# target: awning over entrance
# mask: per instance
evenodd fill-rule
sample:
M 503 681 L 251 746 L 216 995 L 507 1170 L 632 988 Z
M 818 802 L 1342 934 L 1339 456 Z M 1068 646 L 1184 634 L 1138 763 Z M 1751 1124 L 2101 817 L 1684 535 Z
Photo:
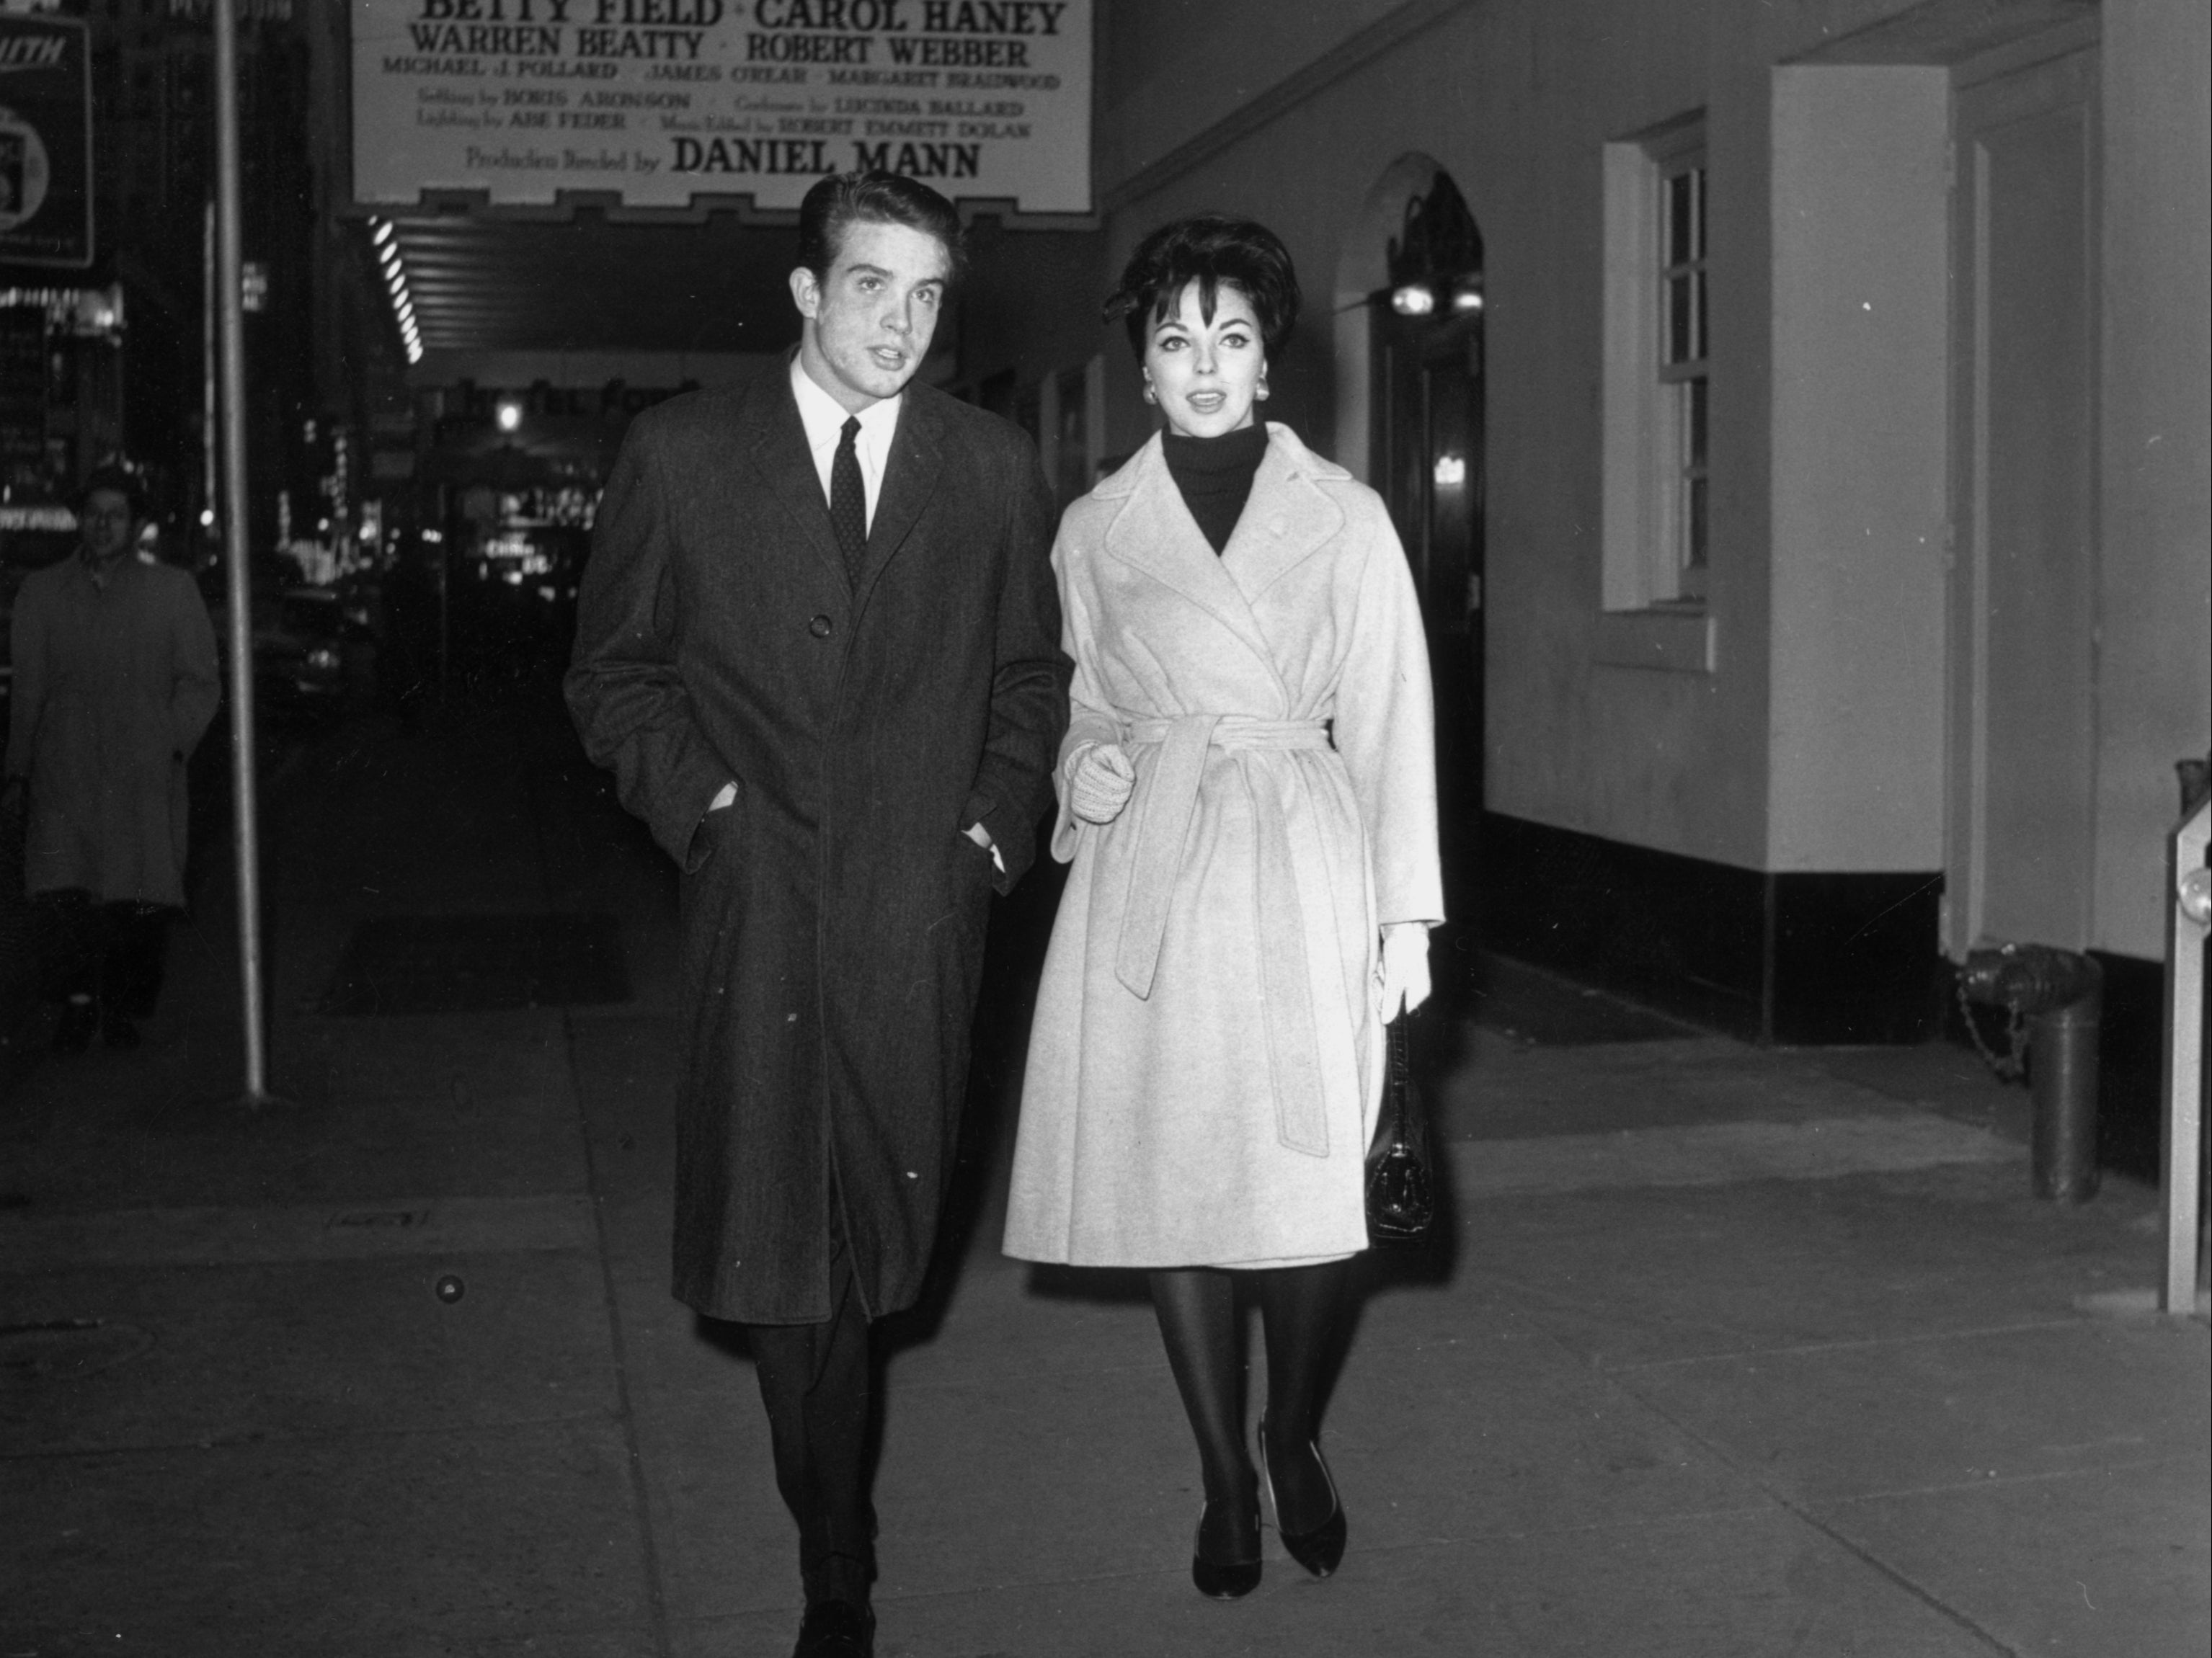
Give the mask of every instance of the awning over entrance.
M 401 266 L 425 350 L 723 354 L 778 352 L 796 339 L 798 321 L 787 285 L 798 246 L 795 228 L 742 222 L 735 213 L 711 213 L 695 222 L 623 222 L 586 209 L 569 219 L 478 216 L 459 211 L 392 217 Z

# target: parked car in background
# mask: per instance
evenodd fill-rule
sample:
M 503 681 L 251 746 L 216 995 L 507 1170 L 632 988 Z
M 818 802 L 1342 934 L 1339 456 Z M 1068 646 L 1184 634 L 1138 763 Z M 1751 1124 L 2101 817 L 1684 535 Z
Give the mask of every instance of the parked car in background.
M 309 720 L 360 711 L 374 705 L 377 692 L 377 650 L 374 592 L 353 584 L 277 586 L 273 581 L 255 594 L 252 640 L 256 703 L 271 716 Z M 210 604 L 221 653 L 228 659 L 228 597 L 218 588 Z
M 372 705 L 376 693 L 376 636 L 368 604 L 356 590 L 334 586 L 293 587 L 280 595 L 273 625 L 255 628 L 256 688 L 269 692 L 276 703 L 289 699 L 301 709 L 357 710 Z

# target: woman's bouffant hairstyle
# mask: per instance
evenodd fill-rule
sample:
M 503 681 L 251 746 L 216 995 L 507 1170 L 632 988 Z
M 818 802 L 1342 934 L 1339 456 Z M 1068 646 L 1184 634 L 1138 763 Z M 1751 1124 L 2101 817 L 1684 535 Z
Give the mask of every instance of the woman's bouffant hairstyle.
M 1103 311 L 1105 321 L 1124 320 L 1133 349 L 1141 359 L 1147 333 L 1157 322 L 1173 314 L 1181 293 L 1194 281 L 1199 284 L 1201 317 L 1211 322 L 1218 291 L 1224 285 L 1242 293 L 1253 307 L 1268 356 L 1278 355 L 1297 319 L 1302 300 L 1292 260 L 1282 241 L 1264 226 L 1249 220 L 1218 215 L 1202 215 L 1170 222 L 1150 234 L 1136 246 Z
M 957 212 L 951 202 L 931 187 L 902 175 L 872 168 L 824 176 L 808 190 L 799 209 L 799 264 L 814 274 L 817 281 L 825 281 L 848 228 L 859 221 L 900 224 L 934 237 L 945 247 L 953 274 L 957 274 L 964 262 L 963 238 Z

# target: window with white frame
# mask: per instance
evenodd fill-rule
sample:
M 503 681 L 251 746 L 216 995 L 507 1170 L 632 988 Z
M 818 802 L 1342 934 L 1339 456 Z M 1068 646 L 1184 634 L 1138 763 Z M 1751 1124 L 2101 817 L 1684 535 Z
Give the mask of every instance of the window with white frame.
M 1707 176 L 1703 118 L 1694 115 L 1605 148 L 1604 605 L 1610 610 L 1698 607 L 1705 599 L 1710 540 Z

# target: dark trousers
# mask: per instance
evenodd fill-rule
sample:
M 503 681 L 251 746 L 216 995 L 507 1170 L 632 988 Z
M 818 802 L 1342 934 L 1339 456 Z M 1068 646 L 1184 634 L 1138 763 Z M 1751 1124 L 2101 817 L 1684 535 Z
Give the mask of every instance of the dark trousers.
M 808 1604 L 833 1598 L 866 1603 L 873 1574 L 874 1518 L 867 1491 L 866 1443 L 871 1407 L 868 1317 L 856 1288 L 841 1227 L 833 1246 L 830 1317 L 824 1322 L 746 1327 L 769 1425 L 778 1490 L 799 1527 L 801 1576 Z
M 94 1001 L 108 1017 L 136 1020 L 151 1016 L 161 988 L 166 930 L 171 911 L 165 907 L 128 901 L 99 902 L 87 891 L 73 889 L 43 894 L 33 901 L 44 995 L 52 1001 Z

